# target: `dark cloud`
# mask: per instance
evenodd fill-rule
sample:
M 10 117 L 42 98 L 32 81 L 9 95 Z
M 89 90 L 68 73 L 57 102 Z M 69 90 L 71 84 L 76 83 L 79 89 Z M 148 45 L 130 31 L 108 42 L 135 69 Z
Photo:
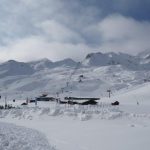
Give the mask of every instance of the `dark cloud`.
M 118 13 L 122 15 L 129 16 L 138 20 L 149 20 L 150 18 L 150 1 L 148 0 L 91 0 L 83 0 L 85 1 L 79 0 L 83 6 L 87 6 L 86 7 L 90 6 L 97 7 L 95 8 L 100 9 L 100 14 L 104 17 L 111 14 L 116 13 Z

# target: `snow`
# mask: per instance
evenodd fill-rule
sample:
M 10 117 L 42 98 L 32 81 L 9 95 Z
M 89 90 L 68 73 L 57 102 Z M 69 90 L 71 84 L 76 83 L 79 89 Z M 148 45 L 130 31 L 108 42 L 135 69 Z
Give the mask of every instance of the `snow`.
M 119 64 L 129 69 L 137 69 L 135 70 L 139 69 L 139 57 L 133 56 L 127 54 L 121 53 L 117 53 L 111 52 L 109 53 L 96 53 L 88 54 L 85 61 L 84 65 L 91 66 L 100 66 L 117 65 Z
M 0 64 L 0 73 L 2 70 L 2 73 L 0 75 L 1 78 L 4 78 L 6 76 L 10 76 L 25 75 L 31 75 L 35 72 L 34 71 L 27 63 L 19 62 L 12 60 L 10 60 L 2 64 Z
M 4 76 L 0 79 L 0 89 L 2 97 L 0 101 L 0 105 L 4 105 L 5 98 L 7 95 L 7 103 L 17 107 L 12 109 L 0 110 L 0 121 L 5 122 L 6 123 L 0 123 L 0 148 L 8 150 L 24 150 L 26 149 L 31 150 L 35 149 L 44 150 L 50 149 L 67 150 L 131 150 L 150 150 L 150 99 L 150 85 L 149 80 L 150 76 L 149 61 L 144 57 L 149 55 L 148 50 L 146 53 L 140 54 L 137 56 L 132 56 L 120 53 L 105 53 L 107 54 L 100 53 L 90 54 L 76 71 L 72 78 L 68 87 L 65 86 L 70 76 L 70 74 L 74 72 L 75 62 L 69 59 L 57 62 L 52 62 L 46 59 L 34 62 L 27 63 L 35 72 L 31 74 L 27 74 L 22 74 L 15 72 L 17 74 L 11 74 Z M 92 97 L 99 97 L 101 98 L 97 106 L 65 105 L 58 104 L 54 102 L 38 102 L 37 107 L 33 102 L 26 106 L 19 105 L 27 99 L 25 98 L 33 98 L 40 95 L 41 93 L 46 92 L 51 96 L 55 96 L 58 91 L 61 99 L 66 96 Z M 110 106 L 113 101 L 120 101 L 120 106 Z M 3 69 L 0 65 L 0 74 L 4 74 L 8 68 Z M 107 89 L 112 89 L 111 98 L 108 98 Z M 79 84 L 79 77 L 83 74 L 82 82 Z M 12 148 L 15 143 L 21 147 Z M 61 94 L 61 88 L 64 88 L 64 92 Z M 16 99 L 15 103 L 11 100 Z M 49 146 L 50 142 L 53 146 Z M 55 65 L 51 67 L 54 63 Z
M 68 81 L 70 74 L 74 70 L 71 68 L 63 67 L 50 69 L 34 73 L 33 75 L 27 76 L 26 75 L 22 76 L 11 76 L 3 78 L 0 79 L 0 85 L 1 95 L 4 96 L 7 94 L 9 100 L 16 99 L 26 99 L 27 96 L 33 98 L 39 95 L 43 92 L 46 92 L 53 96 L 55 96 L 56 92 L 61 91 L 61 88 L 64 88 L 64 91 L 68 91 L 72 92 L 72 95 L 83 96 L 87 95 L 88 96 L 92 96 L 96 95 L 99 97 L 105 96 L 107 95 L 106 91 L 110 88 L 114 91 L 112 92 L 118 92 L 118 90 L 126 88 L 131 88 L 144 83 L 144 79 L 146 79 L 149 77 L 150 71 L 137 71 L 127 70 L 118 65 L 115 66 L 92 67 L 90 68 L 82 68 L 78 69 L 76 73 L 73 77 L 68 88 L 66 88 L 66 82 Z M 83 74 L 84 75 L 83 82 L 79 84 L 79 76 Z M 66 94 L 70 94 L 68 93 L 66 92 Z
M 43 134 L 40 133 L 35 130 L 30 129 L 23 127 L 16 126 L 12 124 L 4 123 L 0 122 L 0 150 L 55 150 L 55 148 L 49 145 L 49 143 Z
M 26 63 L 11 60 L 7 62 L 0 65 L 0 77 L 1 75 L 0 83 L 0 87 L 1 95 L 5 96 L 6 94 L 11 99 L 15 98 L 20 99 L 25 99 L 26 96 L 34 98 L 34 97 L 43 92 L 46 92 L 54 96 L 58 91 L 59 93 L 63 87 L 64 91 L 68 91 L 72 92 L 72 95 L 82 96 L 89 95 L 95 95 L 99 92 L 98 96 L 101 97 L 106 96 L 106 92 L 108 88 L 112 89 L 114 93 L 121 89 L 128 88 L 133 88 L 133 87 L 150 81 L 150 72 L 149 63 L 141 64 L 141 62 L 145 60 L 142 55 L 138 56 L 131 56 L 127 54 L 119 53 L 94 53 L 88 55 L 84 60 L 76 71 L 71 80 L 70 86 L 66 89 L 66 82 L 68 82 L 71 73 L 73 73 L 76 67 L 77 63 L 71 59 L 66 59 L 61 61 L 53 62 L 47 59 L 43 59 L 38 61 Z M 79 84 L 79 79 L 80 75 L 84 75 L 83 82 Z M 82 90 L 82 95 L 80 94 Z
M 71 113 L 69 109 L 65 111 L 70 114 L 66 114 L 56 112 L 54 114 L 54 110 L 49 113 L 48 109 L 37 110 L 36 115 L 33 113 L 32 112 L 33 118 L 26 117 L 27 113 L 26 111 L 21 115 L 12 117 L 10 113 L 7 117 L 1 119 L 6 122 L 11 122 L 15 124 L 39 130 L 41 132 L 43 132 L 51 143 L 56 146 L 57 149 L 66 150 L 77 150 L 75 149 L 82 150 L 84 149 L 89 150 L 93 149 L 98 150 L 101 148 L 104 150 L 132 150 L 134 149 L 139 150 L 143 149 L 148 150 L 150 146 L 149 142 L 150 134 L 150 129 L 149 125 L 150 125 L 148 114 L 145 116 L 133 114 L 129 114 L 127 115 L 123 112 L 119 111 L 118 108 L 113 108 L 113 111 L 103 108 L 103 112 L 100 108 L 100 111 L 102 111 L 95 116 L 93 112 L 91 116 L 87 114 L 87 112 L 82 113 L 78 113 L 78 115 Z M 34 112 L 36 110 L 30 109 Z
M 70 58 L 59 61 L 53 62 L 46 58 L 36 61 L 31 62 L 27 63 L 32 66 L 31 67 L 37 71 L 43 70 L 46 69 L 50 69 L 62 66 L 68 66 L 73 67 L 77 64 L 76 63 L 74 60 L 70 59 Z
M 36 129 L 46 135 L 46 136 L 51 143 L 56 146 L 56 149 L 65 150 L 90 150 L 92 149 L 97 150 L 101 149 L 106 150 L 134 150 L 149 150 L 150 146 L 149 140 L 150 138 L 150 100 L 149 102 L 150 93 L 149 92 L 150 84 L 145 84 L 128 91 L 125 90 L 116 95 L 109 98 L 102 98 L 98 106 L 80 106 L 76 105 L 72 106 L 68 105 L 59 105 L 53 102 L 39 102 L 37 107 L 33 103 L 20 109 L 0 110 L 0 116 L 2 121 L 24 126 L 28 128 Z M 110 103 L 116 100 L 120 101 L 120 106 L 111 106 Z M 21 102 L 17 101 L 15 105 L 19 105 Z M 139 101 L 139 105 L 137 105 L 137 100 Z M 140 100 L 141 96 L 143 98 Z

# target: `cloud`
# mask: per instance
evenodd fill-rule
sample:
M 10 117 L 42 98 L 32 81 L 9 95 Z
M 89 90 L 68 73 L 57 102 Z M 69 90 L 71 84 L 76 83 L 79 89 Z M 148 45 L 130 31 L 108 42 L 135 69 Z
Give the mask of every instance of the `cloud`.
M 101 51 L 106 52 L 110 51 L 131 53 L 132 54 L 136 54 L 141 51 L 146 49 L 150 49 L 150 45 L 149 41 L 150 37 L 150 22 L 145 21 L 141 22 L 129 17 L 125 17 L 121 15 L 115 14 L 105 18 L 101 21 L 94 25 L 89 26 L 85 28 L 82 32 L 85 36 L 84 37 L 80 34 L 71 29 L 64 25 L 52 20 L 47 20 L 38 25 L 38 29 L 39 27 L 41 31 L 39 34 L 19 39 L 15 39 L 10 42 L 5 46 L 1 46 L 0 49 L 1 60 L 15 59 L 19 60 L 28 61 L 35 59 L 39 59 L 43 57 L 47 57 L 54 61 L 70 57 L 77 60 L 82 60 L 87 53 Z M 94 44 L 89 44 L 88 41 L 92 40 Z
M 134 54 L 146 49 L 150 49 L 149 38 L 150 40 L 150 16 L 148 12 L 150 12 L 149 5 L 150 4 L 149 0 L 100 0 L 83 0 L 85 1 L 77 0 L 40 0 L 1 0 L 0 11 L 0 52 L 1 60 L 16 59 L 22 61 L 27 61 L 44 57 L 47 57 L 53 60 L 57 60 L 69 57 L 79 60 L 84 58 L 87 53 L 101 51 L 105 52 L 112 51 L 120 51 Z
M 99 23 L 99 30 L 101 33 L 103 42 L 102 43 L 101 47 L 104 49 L 108 49 L 114 51 L 120 51 L 134 54 L 146 49 L 150 49 L 150 45 L 149 41 L 150 37 L 150 22 L 146 21 L 140 22 L 134 19 L 129 17 L 126 17 L 116 14 L 108 17 Z
M 43 58 L 49 58 L 54 61 L 66 58 L 71 57 L 77 60 L 82 59 L 83 59 L 82 57 L 89 52 L 89 48 L 86 45 L 82 44 L 73 44 L 69 43 L 51 42 L 47 41 L 44 37 L 33 36 L 33 37 L 17 40 L 16 41 L 11 43 L 6 47 L 1 47 L 0 53 L 1 57 L 1 61 L 12 59 L 18 60 L 21 61 L 28 61 L 35 60 Z
M 79 43 L 84 42 L 84 40 L 79 33 L 72 30 L 65 26 L 66 25 L 61 24 L 54 20 L 49 20 L 45 21 L 38 25 L 38 27 L 42 30 L 44 35 L 51 41 L 53 41 L 63 43 Z

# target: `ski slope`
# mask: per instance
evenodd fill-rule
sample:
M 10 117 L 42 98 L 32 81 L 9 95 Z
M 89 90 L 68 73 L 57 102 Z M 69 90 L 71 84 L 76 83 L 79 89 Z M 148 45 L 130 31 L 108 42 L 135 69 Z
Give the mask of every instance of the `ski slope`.
M 63 67 L 45 70 L 38 72 L 34 73 L 33 75 L 27 76 L 29 75 L 19 76 L 10 76 L 3 78 L 0 79 L 0 85 L 1 95 L 4 97 L 6 94 L 8 100 L 16 99 L 20 99 L 33 98 L 45 92 L 53 96 L 55 96 L 58 91 L 61 95 L 61 89 L 63 88 L 65 94 L 69 96 L 71 91 L 71 96 L 93 96 L 97 95 L 99 97 L 103 97 L 108 95 L 106 91 L 110 89 L 114 92 L 112 93 L 116 93 L 120 90 L 125 89 L 135 88 L 134 87 L 145 83 L 144 80 L 145 78 L 146 80 L 150 73 L 150 71 L 136 71 L 124 69 L 121 65 L 117 65 L 113 66 L 94 67 L 86 68 L 79 68 L 73 76 L 68 87 L 66 87 L 66 83 L 68 82 L 70 74 L 75 70 L 73 68 L 69 68 Z M 79 78 L 80 74 L 84 76 L 81 83 L 80 81 L 79 83 Z
M 53 62 L 47 59 L 43 59 L 36 61 L 24 63 L 11 60 L 7 62 L 0 64 L 0 93 L 3 97 L 7 95 L 9 100 L 16 99 L 26 99 L 26 97 L 33 98 L 39 95 L 44 92 L 46 92 L 56 97 L 57 92 L 61 93 L 62 89 L 68 95 L 70 94 L 76 96 L 91 96 L 98 95 L 99 97 L 103 97 L 107 95 L 107 90 L 110 89 L 114 92 L 118 92 L 119 90 L 126 89 L 134 88 L 136 86 L 141 85 L 147 82 L 150 82 L 150 65 L 149 56 L 150 52 L 146 51 L 136 56 L 132 56 L 127 54 L 121 53 L 96 53 L 88 54 L 79 64 L 73 60 L 69 58 L 61 61 Z M 69 82 L 69 87 L 65 87 L 67 82 Z M 82 82 L 79 82 L 82 75 Z

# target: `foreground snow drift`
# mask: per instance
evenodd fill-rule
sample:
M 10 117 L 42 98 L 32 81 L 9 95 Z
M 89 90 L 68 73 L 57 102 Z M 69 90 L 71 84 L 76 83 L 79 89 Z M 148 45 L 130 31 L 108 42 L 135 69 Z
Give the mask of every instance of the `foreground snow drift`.
M 28 129 L 29 128 L 19 127 L 11 124 L 1 123 L 0 124 L 0 150 L 54 150 L 54 148 L 50 146 L 44 135 L 34 130 Z

